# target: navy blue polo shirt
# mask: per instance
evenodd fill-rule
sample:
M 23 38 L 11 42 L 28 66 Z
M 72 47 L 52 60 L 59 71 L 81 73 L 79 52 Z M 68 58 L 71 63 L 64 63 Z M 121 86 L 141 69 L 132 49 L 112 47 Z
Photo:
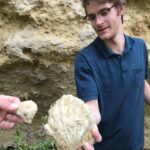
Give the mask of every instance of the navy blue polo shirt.
M 147 66 L 148 62 L 147 55 L 147 49 L 144 41 L 138 38 L 132 38 L 125 35 L 125 45 L 124 50 L 122 55 L 115 53 L 110 49 L 106 47 L 106 46 L 100 38 L 96 38 L 92 43 L 83 49 L 79 52 L 76 58 L 75 65 L 75 79 L 78 97 L 86 102 L 87 101 L 95 99 L 98 99 L 99 106 L 101 114 L 101 121 L 98 127 L 103 139 L 102 142 L 95 144 L 95 150 L 143 150 L 144 140 L 144 81 L 147 77 Z

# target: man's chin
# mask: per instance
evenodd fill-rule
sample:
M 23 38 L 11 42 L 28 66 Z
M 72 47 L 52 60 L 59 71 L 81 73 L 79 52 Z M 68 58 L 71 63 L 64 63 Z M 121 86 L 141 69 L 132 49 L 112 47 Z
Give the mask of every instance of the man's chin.
M 110 36 L 108 36 L 104 35 L 106 36 L 98 35 L 101 40 L 109 40 L 110 38 Z
M 103 31 L 97 31 L 97 33 L 100 39 L 105 40 L 106 40 L 110 39 L 111 35 L 110 37 L 110 33 L 107 29 Z
M 108 37 L 110 36 L 105 33 L 103 33 L 97 32 L 98 35 L 101 40 L 104 40 L 110 38 Z

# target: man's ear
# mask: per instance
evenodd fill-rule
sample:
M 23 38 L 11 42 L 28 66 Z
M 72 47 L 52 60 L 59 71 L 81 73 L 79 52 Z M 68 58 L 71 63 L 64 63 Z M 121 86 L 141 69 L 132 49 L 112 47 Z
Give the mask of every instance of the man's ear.
M 122 4 L 118 6 L 118 15 L 119 15 L 123 16 L 125 13 L 125 5 Z
M 121 12 L 120 11 L 121 15 L 124 15 L 125 13 L 125 5 L 121 4 L 123 5 L 120 5 L 120 10 Z

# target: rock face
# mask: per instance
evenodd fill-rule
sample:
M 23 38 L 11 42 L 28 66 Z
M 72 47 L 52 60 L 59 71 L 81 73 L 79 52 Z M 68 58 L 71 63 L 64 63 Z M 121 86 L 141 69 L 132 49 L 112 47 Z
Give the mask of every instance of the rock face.
M 82 18 L 85 16 L 83 8 L 81 6 L 80 0 L 70 1 L 72 0 L 0 0 L 0 71 L 0 93 L 15 95 L 23 99 L 32 99 L 38 103 L 41 106 L 39 112 L 46 113 L 49 107 L 49 104 L 64 94 L 75 94 L 73 70 L 74 58 L 78 50 L 90 42 L 96 36 L 93 30 L 87 22 Z M 131 35 L 142 37 L 146 42 L 148 47 L 150 48 L 150 0 L 129 0 L 126 14 L 124 20 L 125 32 Z M 146 118 L 145 122 L 146 132 L 145 131 L 146 139 L 145 147 L 150 149 L 150 122 L 148 118 L 150 114 L 150 108 L 146 107 Z

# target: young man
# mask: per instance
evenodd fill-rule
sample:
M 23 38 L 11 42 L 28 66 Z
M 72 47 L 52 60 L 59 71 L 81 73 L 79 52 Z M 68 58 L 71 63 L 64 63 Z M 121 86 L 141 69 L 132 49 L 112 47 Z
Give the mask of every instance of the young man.
M 6 129 L 10 129 L 14 127 L 16 123 L 22 123 L 23 121 L 20 117 L 15 114 L 16 111 L 18 107 L 18 105 L 20 102 L 19 98 L 11 96 L 4 95 L 0 95 L 0 128 Z
M 150 105 L 150 87 L 146 80 L 148 75 L 147 68 L 148 68 L 147 49 L 144 41 L 138 38 L 133 38 L 124 34 L 123 27 L 123 17 L 125 10 L 125 0 L 82 0 L 84 8 L 86 13 L 86 17 L 90 22 L 98 36 L 92 43 L 80 51 L 76 58 L 75 67 L 75 78 L 77 90 L 77 94 L 79 98 L 83 99 L 92 111 L 96 123 L 99 130 L 95 127 L 92 132 L 97 143 L 93 146 L 89 144 L 84 145 L 84 149 L 89 150 L 110 150 L 143 150 L 144 144 L 144 98 Z M 100 140 L 102 135 L 102 141 Z

